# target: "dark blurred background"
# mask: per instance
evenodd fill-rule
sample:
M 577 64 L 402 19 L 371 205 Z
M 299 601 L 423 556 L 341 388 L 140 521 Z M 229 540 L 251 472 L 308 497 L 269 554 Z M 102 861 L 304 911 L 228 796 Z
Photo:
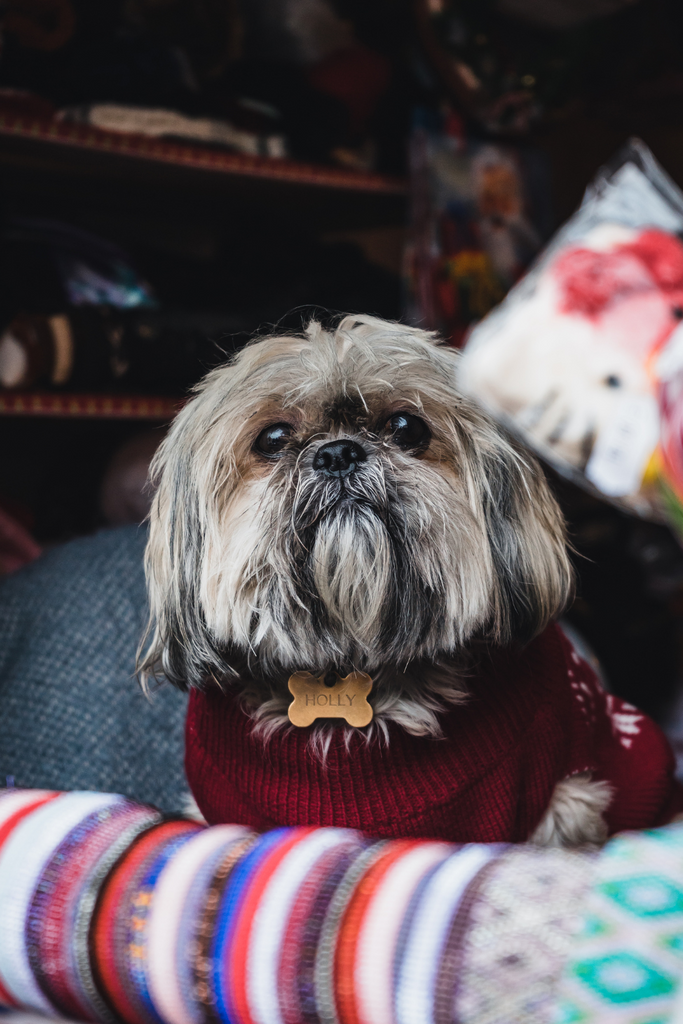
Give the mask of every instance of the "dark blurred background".
M 141 521 L 150 500 L 142 485 L 149 459 L 178 403 L 204 372 L 254 333 L 281 324 L 298 328 L 314 312 L 359 311 L 438 327 L 453 345 L 502 296 L 558 225 L 574 210 L 593 174 L 633 133 L 641 136 L 677 183 L 683 184 L 683 7 L 671 0 L 219 0 L 0 0 L 0 563 L 10 572 L 50 545 L 113 523 Z M 570 524 L 579 580 L 578 596 L 569 618 L 595 648 L 616 691 L 654 714 L 672 718 L 682 667 L 683 553 L 667 527 L 639 521 L 552 477 Z M 415 141 L 426 133 L 466 150 L 493 145 L 520 169 L 529 221 L 524 256 L 488 280 L 486 295 L 470 287 L 477 254 L 485 248 L 479 219 L 453 244 L 469 268 L 456 287 L 442 281 L 428 302 L 410 254 L 425 220 L 425 193 Z M 501 202 L 501 178 L 490 202 Z

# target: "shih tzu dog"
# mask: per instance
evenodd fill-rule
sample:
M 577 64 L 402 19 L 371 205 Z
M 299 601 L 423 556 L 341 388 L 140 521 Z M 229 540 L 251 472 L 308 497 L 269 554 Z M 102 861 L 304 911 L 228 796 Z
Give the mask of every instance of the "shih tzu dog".
M 156 486 L 146 564 L 151 610 L 149 641 L 139 663 L 144 678 L 160 676 L 191 691 L 187 725 L 187 772 L 198 805 L 210 823 L 233 820 L 264 828 L 280 824 L 349 825 L 376 835 L 570 845 L 601 842 L 611 830 L 662 823 L 680 807 L 668 746 L 653 722 L 605 691 L 553 621 L 567 604 L 573 587 L 563 519 L 537 462 L 459 391 L 458 354 L 421 330 L 365 316 L 347 316 L 329 331 L 313 320 L 302 334 L 259 338 L 205 378 L 173 424 L 156 457 L 152 473 Z M 370 707 L 351 724 L 354 699 Z

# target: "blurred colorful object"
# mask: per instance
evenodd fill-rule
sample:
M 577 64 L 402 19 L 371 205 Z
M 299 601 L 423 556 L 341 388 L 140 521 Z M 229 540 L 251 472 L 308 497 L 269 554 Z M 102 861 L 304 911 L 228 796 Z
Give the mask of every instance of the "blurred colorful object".
M 644 516 L 661 520 L 666 512 L 683 529 L 683 205 L 683 195 L 660 167 L 644 144 L 635 139 L 588 189 L 580 209 L 560 231 L 529 274 L 469 337 L 462 366 L 463 386 L 561 472 Z
M 117 309 L 156 308 L 157 302 L 150 285 L 143 279 L 133 265 L 130 256 L 115 243 L 68 223 L 46 219 L 13 217 L 3 225 L 0 241 L 3 250 L 2 268 L 7 284 L 7 295 L 3 296 L 3 303 L 19 312 L 39 311 L 46 302 L 51 314 L 69 306 L 110 306 Z
M 539 249 L 548 230 L 549 212 L 544 203 L 545 168 L 542 156 L 531 149 L 521 150 L 513 146 L 466 141 L 462 133 L 462 124 L 455 115 L 443 117 L 425 112 L 418 113 L 411 144 L 412 220 L 406 264 L 410 319 L 422 326 L 442 332 L 453 344 L 460 345 L 468 328 L 487 314 L 503 297 Z
M 412 0 L 415 28 L 421 56 L 440 96 L 446 95 L 475 130 L 500 138 L 521 137 L 543 124 L 551 126 L 583 109 L 588 116 L 631 125 L 642 120 L 651 126 L 656 123 L 680 123 L 681 34 L 683 27 L 680 4 L 673 0 L 659 0 L 655 5 L 636 0 Z

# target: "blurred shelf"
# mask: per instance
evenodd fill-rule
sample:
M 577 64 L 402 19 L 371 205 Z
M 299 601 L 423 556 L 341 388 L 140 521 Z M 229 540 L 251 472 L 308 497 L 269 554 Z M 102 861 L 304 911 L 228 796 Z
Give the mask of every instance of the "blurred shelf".
M 406 183 L 401 179 L 378 174 L 359 172 L 336 167 L 239 154 L 221 148 L 181 141 L 172 141 L 135 134 L 114 132 L 66 121 L 36 119 L 0 111 L 0 141 L 5 156 L 12 141 L 30 143 L 36 156 L 41 148 L 43 157 L 55 156 L 58 150 L 80 151 L 84 155 L 106 155 L 112 159 L 121 158 L 130 161 L 142 161 L 233 177 L 256 179 L 323 189 L 401 196 L 406 194 Z
M 157 396 L 134 395 L 78 394 L 43 392 L 0 392 L 0 416 L 76 418 L 87 419 L 119 419 L 164 421 L 173 418 L 183 403 L 182 399 Z

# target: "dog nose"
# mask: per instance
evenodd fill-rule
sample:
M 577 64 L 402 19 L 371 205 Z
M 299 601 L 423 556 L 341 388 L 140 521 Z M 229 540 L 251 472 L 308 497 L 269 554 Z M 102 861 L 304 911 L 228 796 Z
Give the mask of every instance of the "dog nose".
M 331 477 L 342 479 L 355 471 L 359 463 L 364 462 L 367 458 L 367 454 L 360 444 L 354 441 L 346 439 L 330 442 L 323 445 L 316 451 L 313 461 L 313 468 Z

